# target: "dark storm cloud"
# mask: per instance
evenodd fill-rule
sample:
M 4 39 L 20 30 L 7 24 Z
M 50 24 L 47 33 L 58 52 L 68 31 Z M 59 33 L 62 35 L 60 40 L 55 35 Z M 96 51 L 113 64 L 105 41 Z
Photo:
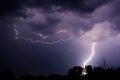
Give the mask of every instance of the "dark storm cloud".
M 19 17 L 26 18 L 32 17 L 33 16 L 26 13 L 28 8 L 33 9 L 34 9 L 34 8 L 39 10 L 40 9 L 41 9 L 45 12 L 43 13 L 47 13 L 46 16 L 50 13 L 50 14 L 55 12 L 54 11 L 53 12 L 52 7 L 55 7 L 58 12 L 61 11 L 63 12 L 68 10 L 69 11 L 73 12 L 74 13 L 79 13 L 77 14 L 81 15 L 81 13 L 91 13 L 93 12 L 98 8 L 102 6 L 108 4 L 106 3 L 113 1 L 111 0 L 32 0 L 28 1 L 28 0 L 27 1 L 23 0 L 0 0 L 0 15 L 1 19 L 4 19 L 9 18 L 9 21 L 14 18 L 15 19 Z M 53 27 L 62 20 L 58 18 L 56 19 L 53 18 L 57 18 L 53 16 L 51 17 L 47 17 L 47 23 L 43 23 L 37 24 L 31 23 L 32 26 L 35 26 L 31 28 L 34 30 L 38 30 L 42 29 L 40 30 L 46 29 L 52 27 Z M 87 27 L 82 26 L 80 27 L 86 30 L 88 30 L 92 28 L 91 26 L 91 28 L 84 24 L 82 24 L 86 26 Z M 75 29 L 74 27 L 73 29 Z
M 107 10 L 103 8 L 103 9 L 99 14 L 100 16 L 98 16 L 97 12 L 95 15 L 94 13 L 95 11 L 102 7 L 106 5 L 109 5 L 109 3 L 112 3 L 112 0 L 69 0 L 71 1 L 67 0 L 33 0 L 28 2 L 21 2 L 24 4 L 21 4 L 22 6 L 21 12 L 24 12 L 24 16 L 25 14 L 26 16 L 23 21 L 18 20 L 22 25 L 27 24 L 24 26 L 28 25 L 33 31 L 37 32 L 41 32 L 47 34 L 54 35 L 55 31 L 56 28 L 61 27 L 58 29 L 64 29 L 66 28 L 62 28 L 67 26 L 66 30 L 67 29 L 70 29 L 71 32 L 70 33 L 74 34 L 76 37 L 76 35 L 80 36 L 80 30 L 84 31 L 85 32 L 91 30 L 94 26 L 95 24 L 106 21 L 108 18 L 106 19 L 103 18 L 107 16 L 104 15 L 104 11 Z M 45 19 L 45 23 L 44 21 L 41 21 Z M 104 16 L 104 17 L 101 18 L 101 16 Z M 111 19 L 110 15 L 109 18 L 109 19 Z M 38 17 L 41 16 L 43 17 Z M 103 14 L 102 13 L 103 10 Z M 23 17 L 22 15 L 21 17 Z M 46 18 L 43 18 L 44 17 Z
M 51 6 L 58 6 L 62 8 L 62 10 L 70 10 L 71 11 L 72 10 L 73 11 L 87 13 L 91 13 L 92 12 L 97 8 L 109 2 L 110 1 L 112 0 L 34 0 L 32 4 L 30 5 L 33 7 L 40 7 L 44 8 L 48 10 Z
M 111 27 L 113 31 L 114 30 L 119 32 L 120 30 L 120 7 L 119 3 L 120 5 L 120 0 L 116 0 L 112 6 L 112 12 L 110 17 L 109 20 L 112 24 L 113 24 L 115 25 Z
M 111 29 L 119 30 L 119 24 L 120 20 L 116 17 L 119 17 L 119 11 L 120 6 L 118 5 L 120 2 L 119 0 L 84 0 L 33 0 L 29 1 L 21 0 L 10 0 L 12 1 L 5 0 L 1 0 L 0 3 L 0 17 L 3 17 L 0 19 L 5 19 L 9 17 L 10 17 L 8 21 L 12 21 L 14 22 L 16 21 L 11 19 L 13 18 L 17 19 L 18 18 L 24 18 L 25 22 L 22 22 L 18 20 L 18 22 L 24 25 L 25 24 L 29 25 L 30 26 L 32 30 L 37 32 L 41 31 L 48 34 L 54 34 L 54 33 L 53 29 L 56 28 L 57 25 L 62 24 L 64 24 L 59 26 L 66 26 L 66 25 L 70 27 L 75 35 L 78 34 L 79 36 L 79 30 L 87 31 L 91 30 L 94 25 L 95 24 L 106 20 L 108 19 L 103 19 L 101 20 L 92 18 L 90 18 L 95 16 L 90 16 L 99 8 L 110 3 L 117 1 L 115 5 L 114 3 L 114 12 L 112 13 L 113 17 L 109 16 L 109 21 L 116 25 Z M 31 21 L 26 21 L 31 18 L 32 19 L 36 13 L 39 14 L 44 14 L 43 16 L 47 19 L 44 20 L 47 22 L 38 22 L 38 23 Z M 61 12 L 62 11 L 65 15 L 63 16 L 67 16 L 69 15 L 64 12 L 66 11 L 70 11 L 73 15 L 68 16 L 70 17 L 64 18 L 57 17 L 60 16 Z M 34 9 L 39 10 L 36 12 L 32 13 L 30 10 L 31 15 L 27 13 L 27 9 Z M 85 15 L 80 13 L 87 13 L 90 15 Z M 59 15 L 54 15 L 57 12 L 59 12 Z M 54 11 L 53 7 L 57 8 Z M 43 12 L 39 12 L 40 9 Z M 42 21 L 43 18 L 40 17 Z M 72 20 L 67 20 L 70 18 Z M 118 16 L 116 16 L 116 12 L 117 14 Z M 38 19 L 39 17 L 39 15 L 38 14 Z M 78 15 L 79 15 L 81 16 L 79 17 Z M 39 21 L 37 18 L 36 21 L 38 20 Z M 79 18 L 77 19 L 78 16 Z M 79 13 L 77 14 L 75 13 Z M 52 17 L 51 15 L 52 13 Z M 104 13 L 104 10 L 103 11 Z M 48 16 L 49 15 L 51 16 Z
M 28 1 L 22 0 L 0 0 L 0 15 L 3 16 L 21 16 L 25 17 L 25 14 L 21 11 L 23 10 L 27 7 L 42 8 L 43 8 L 49 11 L 50 7 L 53 6 L 58 6 L 62 7 L 63 10 L 71 10 L 79 12 L 90 13 L 92 12 L 97 8 L 109 2 L 110 1 L 112 0 L 32 0 L 30 1 L 26 0 Z
M 46 16 L 46 23 L 37 23 L 39 24 L 33 23 L 28 24 L 32 26 L 30 27 L 35 31 L 39 31 L 37 32 L 41 31 L 48 32 L 44 30 L 47 30 L 45 29 L 49 30 L 50 33 L 49 34 L 53 33 L 53 30 L 52 32 L 51 27 L 53 28 L 61 21 L 59 19 L 48 16 L 47 18 Z
M 23 6 L 23 1 L 25 0 L 0 0 L 0 16 L 3 17 L 8 17 L 19 16 L 23 16 L 22 12 L 19 10 L 22 10 L 23 9 L 22 4 Z

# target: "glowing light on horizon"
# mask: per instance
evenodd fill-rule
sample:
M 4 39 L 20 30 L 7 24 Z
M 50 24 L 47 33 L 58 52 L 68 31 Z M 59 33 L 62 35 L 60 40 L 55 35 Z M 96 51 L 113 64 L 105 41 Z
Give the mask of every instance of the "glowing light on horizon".
M 91 54 L 89 58 L 84 62 L 83 67 L 84 69 L 85 67 L 92 58 L 93 57 L 95 53 L 95 49 L 96 43 L 94 41 L 92 44 L 91 50 Z

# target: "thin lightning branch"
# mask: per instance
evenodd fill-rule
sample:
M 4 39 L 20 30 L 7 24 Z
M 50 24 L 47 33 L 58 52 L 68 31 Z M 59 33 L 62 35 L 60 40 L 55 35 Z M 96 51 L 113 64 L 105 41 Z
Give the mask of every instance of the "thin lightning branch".
M 91 54 L 89 58 L 84 62 L 83 66 L 85 69 L 85 67 L 90 60 L 91 60 L 95 53 L 95 49 L 96 43 L 94 41 L 92 44 L 91 50 Z
M 15 39 L 19 39 L 18 36 L 19 33 L 18 32 L 16 28 L 16 24 L 14 29 L 15 33 Z
M 56 34 L 63 33 L 67 32 L 67 30 L 60 30 L 56 32 Z
M 39 36 L 43 39 L 45 39 L 49 36 L 44 36 L 43 34 L 39 33 L 38 36 Z
M 37 43 L 50 44 L 56 44 L 56 43 L 68 41 L 72 39 L 72 37 L 65 39 L 60 39 L 53 42 L 48 42 L 40 40 L 33 40 L 33 38 L 28 38 L 28 39 L 24 37 L 18 37 L 19 33 L 16 26 L 15 26 L 14 30 L 15 32 L 15 39 L 21 39 L 32 42 L 33 43 Z M 47 37 L 48 36 L 43 36 L 43 34 L 39 33 L 38 36 L 39 36 L 43 39 L 46 39 Z

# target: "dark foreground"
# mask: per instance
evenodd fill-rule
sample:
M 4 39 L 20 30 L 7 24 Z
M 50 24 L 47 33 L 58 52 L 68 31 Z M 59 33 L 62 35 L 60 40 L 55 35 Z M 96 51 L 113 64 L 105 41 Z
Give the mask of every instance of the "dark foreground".
M 46 77 L 44 76 L 37 76 L 37 77 L 33 75 L 28 74 L 20 76 L 19 78 L 15 78 L 17 77 L 15 76 L 14 75 L 9 69 L 7 69 L 3 72 L 0 73 L 0 80 L 120 80 L 120 68 L 114 69 L 107 69 L 99 67 L 93 68 L 90 66 L 86 66 L 87 75 L 82 75 L 83 68 L 79 66 L 76 66 L 74 67 L 70 69 L 69 68 L 68 74 L 64 75 L 51 74 L 51 75 Z

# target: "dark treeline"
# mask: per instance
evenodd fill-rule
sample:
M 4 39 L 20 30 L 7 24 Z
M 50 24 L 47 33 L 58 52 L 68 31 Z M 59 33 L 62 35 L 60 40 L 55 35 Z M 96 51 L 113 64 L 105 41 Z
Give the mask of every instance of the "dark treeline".
M 0 73 L 0 80 L 120 80 L 120 68 L 113 69 L 109 68 L 110 69 L 106 69 L 99 67 L 94 67 L 94 68 L 90 66 L 86 66 L 86 68 L 85 68 L 87 73 L 86 75 L 82 75 L 83 69 L 83 68 L 79 66 L 76 66 L 74 67 L 70 69 L 69 68 L 68 74 L 64 75 L 62 75 L 52 74 L 46 77 L 47 76 L 37 76 L 37 77 L 33 75 L 28 74 L 20 76 L 19 78 L 16 78 L 12 72 L 13 71 L 11 71 L 8 69 L 7 69 L 3 72 Z

